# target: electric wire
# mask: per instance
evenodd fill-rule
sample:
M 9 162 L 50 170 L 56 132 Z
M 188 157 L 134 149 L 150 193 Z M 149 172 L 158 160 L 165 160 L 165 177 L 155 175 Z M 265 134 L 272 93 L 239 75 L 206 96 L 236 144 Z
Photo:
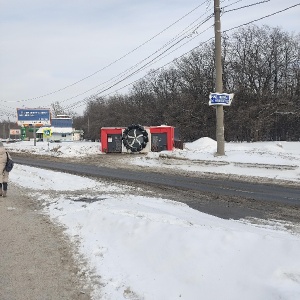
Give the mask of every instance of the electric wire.
M 144 65 L 136 71 L 130 74 L 124 78 L 119 80 L 114 80 L 112 85 L 109 86 L 100 91 L 98 91 L 94 94 L 93 95 L 94 97 L 99 94 L 104 92 L 113 87 L 114 87 L 125 80 L 134 75 L 138 72 L 142 70 L 147 66 L 152 65 L 153 60 L 151 60 L 151 61 Z M 130 68 L 109 80 L 104 83 L 106 83 L 112 81 L 112 79 L 121 77 L 126 74 L 134 68 L 150 57 L 152 56 L 164 47 L 170 43 L 167 43 L 162 47 L 151 55 L 149 56 L 145 59 L 138 63 L 134 66 Z M 101 84 L 88 90 L 71 98 L 72 99 L 87 93 L 88 92 L 98 87 L 103 84 Z M 249 7 L 255 5 L 262 4 L 266 2 L 268 2 L 271 0 L 264 0 L 266 1 L 262 1 L 242 7 L 244 8 Z M 73 107 L 74 104 L 72 104 L 66 107 L 70 108 L 68 107 Z M 206 20 L 201 24 L 197 26 L 200 27 L 204 22 L 208 21 Z M 172 41 L 178 36 L 180 36 L 181 35 L 177 35 Z M 194 28 L 193 34 L 196 30 Z M 186 33 L 186 30 L 182 32 Z M 70 98 L 66 99 L 70 101 Z M 241 1 L 237 1 L 235 3 L 239 2 Z M 164 52 L 162 54 L 166 52 L 164 50 Z M 176 48 L 177 49 L 181 47 Z M 229 6 L 228 4 L 227 7 Z M 61 100 L 64 101 L 66 100 Z
M 195 34 L 195 36 L 191 38 L 187 41 L 181 45 L 179 46 L 171 52 L 162 57 L 161 56 L 175 46 L 185 39 L 185 37 L 173 44 L 167 49 L 148 62 L 138 69 L 131 73 L 127 76 L 125 78 L 118 80 L 114 80 L 115 84 L 111 85 L 110 85 L 99 91 L 93 94 L 93 97 L 106 91 L 117 85 L 132 76 L 136 74 L 147 67 L 157 62 L 163 58 L 169 55 L 183 46 L 190 42 L 197 37 L 206 31 L 210 28 L 214 26 L 212 24 L 211 26 L 202 31 L 202 32 Z M 203 21 L 202 24 L 206 23 L 213 15 L 214 14 L 212 14 Z M 73 104 L 66 106 L 67 109 L 73 106 Z M 78 102 L 82 101 L 84 100 L 78 100 L 80 101 Z
M 119 83 L 125 80 L 125 79 L 116 84 L 96 93 L 82 100 L 82 99 L 76 102 L 75 103 L 65 107 L 65 109 L 69 109 L 76 108 L 81 106 L 83 105 L 77 105 L 83 101 L 86 102 L 88 99 L 93 98 L 98 95 L 117 85 Z M 168 56 L 186 44 L 190 42 L 191 41 L 187 41 L 187 42 L 179 46 L 172 51 L 149 64 L 145 65 L 143 68 L 150 66 Z M 148 76 L 149 74 L 149 73 L 138 79 L 133 82 L 129 83 L 114 91 L 105 95 L 105 96 L 102 97 L 106 97 L 118 91 L 139 81 L 143 78 Z M 150 73 L 155 72 L 159 70 L 173 62 L 174 60 L 178 59 L 187 54 L 190 50 L 189 51 L 167 63 L 164 65 L 150 72 Z M 212 27 L 214 26 L 212 25 L 197 35 L 195 38 L 199 35 L 203 33 Z M 209 38 L 209 40 L 202 43 L 206 43 L 213 38 Z
M 187 29 L 190 27 L 196 22 L 200 19 L 206 14 L 207 14 L 208 7 L 207 5 L 206 12 L 199 17 L 176 36 L 168 42 L 165 44 L 159 49 L 140 62 L 119 74 L 106 81 L 95 86 L 81 93 L 66 99 L 59 101 L 60 103 L 68 101 L 85 94 L 104 84 L 108 83 L 114 79 L 121 77 L 126 74 L 146 60 L 154 55 L 174 41 L 179 38 L 185 34 L 192 35 L 196 32 L 197 28 L 199 28 L 203 22 L 199 24 L 198 22 L 192 29 Z M 203 3 L 199 5 L 179 19 L 157 34 L 148 40 L 144 43 L 134 49 L 130 52 L 126 54 L 119 59 L 114 61 L 114 62 L 103 68 L 104 69 L 118 61 L 141 47 L 171 27 L 200 7 L 204 4 L 210 1 L 204 1 Z M 9 101 L 3 101 L 6 102 L 21 102 L 33 100 L 40 98 L 47 95 L 43 95 L 38 97 L 26 99 L 25 100 Z M 96 71 L 100 73 L 101 70 Z M 190 34 L 189 31 L 193 31 Z M 112 82 L 116 82 L 116 79 L 115 81 Z
M 244 0 L 238 0 L 230 4 L 223 6 L 223 9 L 227 7 L 229 7 L 233 5 L 242 1 Z
M 269 17 L 273 16 L 277 14 L 285 11 L 298 6 L 300 5 L 300 3 L 299 3 L 297 4 L 296 4 L 286 8 L 267 15 L 253 20 L 236 26 L 232 27 L 229 29 L 223 30 L 222 33 L 223 33 L 234 30 L 234 29 L 242 27 Z M 205 42 L 197 46 L 185 53 L 179 57 L 177 59 L 182 57 L 193 51 L 203 45 Z M 102 93 L 115 86 L 116 84 L 112 86 L 98 93 L 99 94 L 92 95 L 89 97 L 88 98 L 94 97 Z M 75 107 L 71 106 L 67 107 L 70 108 L 76 108 L 86 104 L 86 99 L 83 99 L 83 104 Z M 133 82 L 131 82 L 125 86 L 119 89 L 119 90 L 133 84 Z M 174 59 L 163 66 L 164 68 L 167 64 L 168 65 L 174 61 Z M 147 73 L 145 76 L 135 81 L 134 82 L 137 82 L 148 75 Z M 162 68 L 163 67 L 160 67 L 156 69 L 156 71 Z M 207 41 L 211 40 L 215 37 L 212 37 Z M 120 81 L 119 83 L 123 81 L 128 78 L 124 78 L 126 79 Z M 76 104 L 78 104 L 79 100 Z
M 252 4 L 246 5 L 236 8 L 228 10 L 223 11 L 223 13 L 228 12 L 239 10 L 241 9 L 250 7 L 262 4 L 268 2 L 270 2 L 270 0 L 266 0 L 258 2 Z
M 186 55 L 197 48 L 198 48 L 202 45 L 205 44 L 214 39 L 214 37 L 212 37 L 207 40 L 203 42 L 202 43 L 202 44 L 197 46 L 185 53 L 160 67 L 156 69 L 151 71 L 142 77 L 119 88 L 109 93 L 102 96 L 104 98 L 112 94 L 114 94 L 118 91 L 123 89 L 136 83 L 140 81 L 144 78 L 154 73 L 172 63 L 177 60 Z M 70 106 L 66 107 L 66 109 L 72 109 L 80 107 L 84 105 L 85 104 L 87 104 L 89 99 L 94 99 L 99 93 L 98 94 L 94 94 L 82 100 L 77 101 L 77 102 Z M 171 53 L 175 52 L 177 49 L 181 47 L 180 45 L 179 47 L 173 50 L 173 51 L 166 55 L 162 57 L 157 61 L 159 61 L 167 56 Z M 83 101 L 84 101 L 84 103 L 80 103 Z
M 128 52 L 119 58 L 110 63 L 102 68 L 87 76 L 75 82 L 64 87 L 51 92 L 47 93 L 43 95 L 18 101 L 19 102 L 21 102 L 35 100 L 48 96 L 49 96 L 64 90 L 77 84 L 97 74 L 102 71 L 106 70 L 109 67 L 113 65 L 121 60 L 131 54 L 145 45 L 163 33 L 189 15 L 199 8 L 207 2 L 207 0 L 206 0 L 200 4 L 187 13 L 185 15 L 178 19 L 170 25 L 149 39 L 132 50 Z
M 118 78 L 122 78 L 132 70 L 134 69 L 144 62 L 151 58 L 151 57 L 159 52 L 167 46 L 170 45 L 170 41 L 164 45 L 156 51 L 130 68 L 106 81 L 105 82 L 93 87 L 90 89 L 72 97 L 64 100 L 60 101 L 61 103 L 71 99 L 73 99 L 84 94 L 85 94 L 106 83 L 113 81 L 113 83 L 117 82 L 117 84 L 123 80 L 119 79 L 118 81 Z M 191 41 L 202 33 L 198 34 L 195 29 L 197 29 L 202 25 L 212 18 L 213 14 L 212 14 L 206 18 L 201 24 L 196 24 L 198 25 L 193 28 L 192 29 L 192 33 L 188 36 L 184 36 L 178 41 L 174 43 L 160 54 L 155 57 L 138 69 L 130 74 L 129 76 L 131 76 L 142 70 L 147 66 L 152 64 L 156 59 L 169 50 L 187 38 L 190 40 L 182 45 L 184 45 L 189 42 Z M 124 79 L 124 80 L 128 78 L 128 76 L 127 75 Z M 171 41 L 175 41 L 174 37 Z M 181 34 L 179 37 L 182 36 Z M 177 49 L 180 47 L 176 48 Z
M 292 8 L 296 7 L 300 5 L 300 3 L 296 4 L 281 10 L 275 12 L 262 17 L 256 19 L 252 21 L 250 21 L 241 25 L 238 25 L 229 29 L 223 31 L 221 32 L 226 32 L 236 29 L 240 27 L 245 26 L 250 24 L 261 20 L 275 15 L 282 12 L 286 11 Z
M 146 64 L 145 64 L 137 70 L 127 76 L 123 79 L 118 81 L 114 84 L 88 97 L 84 99 L 72 104 L 66 107 L 70 108 L 74 108 L 79 102 L 84 103 L 90 99 L 108 90 L 134 75 L 147 66 L 152 65 L 155 59 L 159 58 L 161 55 L 165 53 L 173 47 L 177 45 L 182 39 L 180 41 L 174 44 L 166 50 Z M 223 31 L 224 33 L 243 26 L 248 25 L 257 21 L 264 19 L 282 12 L 300 5 L 299 3 L 273 13 L 254 20 L 250 21 Z M 250 5 L 235 9 L 224 11 L 224 13 L 230 12 L 239 9 L 268 2 L 269 1 L 263 1 Z M 192 49 L 185 53 L 179 57 L 177 59 L 183 56 L 201 46 L 200 44 Z M 124 72 L 116 76 L 118 76 L 127 72 L 142 62 L 146 60 L 145 59 L 129 69 Z M 133 84 L 132 82 L 118 89 L 117 91 L 122 89 L 128 86 Z M 62 102 L 71 99 L 73 99 L 79 95 L 64 100 L 60 102 Z M 174 61 L 174 59 L 163 66 L 164 67 Z M 145 76 L 135 81 L 136 82 L 148 75 L 147 73 Z M 170 53 L 159 59 L 160 60 L 165 57 L 169 55 Z M 203 3 L 194 9 L 196 9 L 204 4 Z M 181 46 L 172 51 L 171 53 L 181 47 Z M 81 95 L 91 90 L 89 90 L 80 94 Z M 163 67 L 161 67 L 155 70 L 157 71 Z M 115 91 L 108 94 L 109 95 L 116 92 Z M 149 59 L 154 53 L 148 57 Z M 239 0 L 234 3 L 240 2 Z M 231 6 L 230 4 L 225 7 Z M 211 40 L 212 38 L 208 39 Z M 162 49 L 163 47 L 159 48 Z M 154 52 L 157 53 L 158 51 Z M 157 35 L 164 31 L 161 32 Z M 149 41 L 152 39 L 148 40 Z
M 207 12 L 211 3 L 210 0 L 206 0 L 183 16 L 145 42 L 140 45 L 113 62 L 99 70 L 88 76 L 72 84 L 60 89 L 46 94 L 41 96 L 26 99 L 22 100 L 10 101 L 2 101 L 5 102 L 18 102 L 16 103 L 34 100 L 47 96 L 66 89 L 67 88 L 73 86 L 78 83 L 84 80 L 93 76 L 101 71 L 105 70 L 105 69 L 124 58 L 135 51 L 143 46 L 158 36 L 183 19 L 202 6 L 207 2 L 206 12 L 199 17 L 171 40 L 164 45 L 158 50 L 153 53 L 149 56 L 135 65 L 121 73 L 106 81 L 94 87 L 93 87 L 86 91 L 66 99 L 59 101 L 64 102 L 75 98 L 83 95 L 91 91 L 96 88 L 109 82 L 116 78 L 120 77 L 124 75 L 137 66 L 155 54 L 175 40 L 185 34 L 194 35 L 196 31 L 201 25 L 197 24 L 191 29 L 187 29 L 190 27 L 205 15 Z M 190 33 L 188 33 L 188 30 L 193 31 Z
M 75 98 L 83 95 L 106 83 L 113 81 L 113 83 L 117 82 L 112 86 L 114 86 L 118 84 L 123 81 L 123 80 L 119 80 L 119 81 L 116 79 L 121 78 L 128 73 L 133 69 L 163 49 L 178 38 L 182 37 L 181 39 L 172 45 L 166 50 L 165 50 L 149 62 L 145 64 L 137 70 L 132 73 L 128 76 L 124 78 L 124 80 L 131 76 L 144 69 L 147 65 L 152 64 L 157 58 L 182 41 L 187 38 L 191 40 L 195 38 L 195 37 L 191 39 L 191 36 L 195 35 L 198 36 L 197 32 L 196 30 L 205 23 L 211 18 L 212 18 L 213 14 L 210 14 L 205 20 L 200 23 L 196 23 L 196 25 L 193 24 L 200 19 L 206 14 L 207 14 L 207 11 L 204 13 L 177 35 L 172 39 L 156 51 L 138 63 L 128 69 L 106 81 L 81 93 L 66 99 L 60 101 L 58 102 L 62 103 Z M 193 25 L 192 29 L 187 29 L 192 26 Z M 100 92 L 106 91 L 106 88 Z M 110 85 L 111 86 L 106 86 L 110 88 L 113 87 Z M 184 35 L 188 35 L 189 36 L 184 36 Z M 192 31 L 191 33 L 188 31 Z M 186 43 L 182 44 L 185 45 Z M 176 48 L 177 49 L 181 47 Z M 115 79 L 114 81 L 112 80 Z

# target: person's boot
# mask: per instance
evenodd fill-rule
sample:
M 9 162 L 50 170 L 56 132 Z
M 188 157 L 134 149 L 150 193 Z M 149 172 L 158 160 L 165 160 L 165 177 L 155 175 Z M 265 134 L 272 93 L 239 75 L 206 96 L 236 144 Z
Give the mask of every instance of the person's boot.
M 2 195 L 2 188 L 0 191 L 0 198 Z
M 7 195 L 7 190 L 3 190 L 2 195 L 4 197 L 8 196 Z

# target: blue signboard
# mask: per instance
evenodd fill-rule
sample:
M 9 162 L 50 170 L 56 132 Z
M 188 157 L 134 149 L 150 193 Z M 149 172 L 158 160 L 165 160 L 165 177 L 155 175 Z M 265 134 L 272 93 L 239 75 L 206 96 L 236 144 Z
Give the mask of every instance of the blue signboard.
M 51 120 L 51 124 L 53 127 L 68 128 L 72 128 L 73 124 L 73 122 L 71 118 L 54 118 Z
M 209 105 L 220 105 L 229 106 L 231 104 L 234 94 L 218 93 L 211 93 L 209 97 Z
M 25 124 L 50 124 L 50 119 L 51 115 L 50 113 L 50 109 L 17 109 L 17 119 L 18 123 L 22 125 Z

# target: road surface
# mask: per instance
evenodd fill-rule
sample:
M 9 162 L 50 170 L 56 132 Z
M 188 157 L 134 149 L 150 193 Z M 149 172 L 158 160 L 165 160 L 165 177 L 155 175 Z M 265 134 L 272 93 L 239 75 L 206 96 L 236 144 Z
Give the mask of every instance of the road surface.
M 260 217 L 273 217 L 289 219 L 293 221 L 300 220 L 300 186 L 288 186 L 276 184 L 229 180 L 228 178 L 210 178 L 190 176 L 183 176 L 179 174 L 162 173 L 141 169 L 135 170 L 133 165 L 124 166 L 124 161 L 119 161 L 120 167 L 116 167 L 118 164 L 117 155 L 115 161 L 114 168 L 107 167 L 96 161 L 91 162 L 81 159 L 70 161 L 60 158 L 34 157 L 24 157 L 14 155 L 14 159 L 17 164 L 21 164 L 38 167 L 92 177 L 102 178 L 107 180 L 120 181 L 133 185 L 142 185 L 148 189 L 150 187 L 164 194 L 168 197 L 178 201 L 179 195 L 184 195 L 182 202 L 186 202 L 190 206 L 201 211 L 225 218 Z

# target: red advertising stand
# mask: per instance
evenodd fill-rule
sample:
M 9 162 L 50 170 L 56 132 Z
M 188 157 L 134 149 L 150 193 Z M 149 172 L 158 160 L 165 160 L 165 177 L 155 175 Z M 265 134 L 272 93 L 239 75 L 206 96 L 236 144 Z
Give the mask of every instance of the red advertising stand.
M 150 127 L 151 139 L 151 151 L 154 152 L 158 152 L 166 150 L 168 151 L 172 151 L 174 146 L 174 127 L 161 125 L 162 126 L 154 126 Z
M 104 127 L 102 128 L 101 129 L 101 151 L 105 153 L 121 153 L 122 151 L 122 133 L 125 128 L 119 127 L 120 128 L 112 127 Z
M 160 126 L 155 126 L 147 127 L 148 136 L 147 141 L 147 146 L 140 152 L 149 152 L 172 151 L 174 148 L 174 138 L 175 128 L 171 126 L 162 125 Z M 114 153 L 129 152 L 123 145 L 122 136 L 125 129 L 126 131 L 126 127 L 102 127 L 101 130 L 101 151 L 105 153 Z

